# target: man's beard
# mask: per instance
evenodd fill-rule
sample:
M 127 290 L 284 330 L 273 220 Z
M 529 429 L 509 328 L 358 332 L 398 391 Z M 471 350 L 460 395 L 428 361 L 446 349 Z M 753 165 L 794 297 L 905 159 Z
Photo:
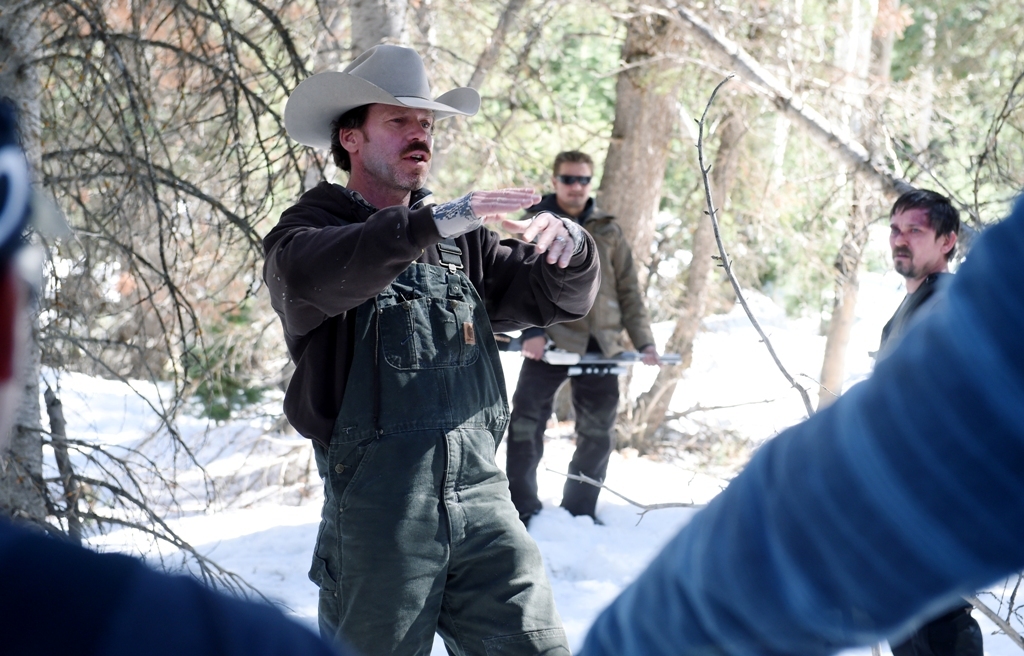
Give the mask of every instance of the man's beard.
M 410 146 L 403 151 L 399 158 L 399 163 L 388 162 L 384 156 L 370 156 L 365 159 L 364 166 L 368 172 L 384 186 L 388 188 L 410 192 L 422 188 L 429 173 L 430 163 L 428 159 L 426 170 L 421 173 L 408 173 L 400 171 L 397 165 L 408 155 L 415 152 L 422 152 L 429 156 L 432 152 L 427 144 L 420 142 Z
M 586 207 L 587 202 L 589 198 L 587 195 L 580 198 L 572 198 L 566 199 L 566 203 L 563 207 L 564 210 L 577 214 L 582 212 Z
M 897 273 L 907 278 L 915 277 L 913 258 L 909 250 L 903 249 L 893 251 L 894 268 Z M 905 260 L 896 259 L 899 255 L 906 256 Z

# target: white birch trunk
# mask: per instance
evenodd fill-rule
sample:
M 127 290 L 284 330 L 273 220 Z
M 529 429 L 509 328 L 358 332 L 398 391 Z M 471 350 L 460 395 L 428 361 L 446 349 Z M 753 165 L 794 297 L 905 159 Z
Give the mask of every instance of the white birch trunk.
M 11 436 L 11 448 L 7 454 L 0 455 L 0 513 L 42 523 L 46 514 L 42 484 L 42 441 L 41 408 L 39 398 L 40 354 L 34 322 L 28 353 L 20 371 L 24 385 L 24 397 L 16 418 L 16 424 Z M 39 81 L 35 70 L 30 63 L 39 47 L 40 37 L 38 26 L 40 11 L 38 4 L 0 0 L 0 41 L 7 46 L 0 50 L 0 92 L 17 107 L 19 115 L 19 128 L 23 147 L 36 180 L 41 159 L 40 128 Z
M 408 0 L 352 0 L 350 5 L 352 32 L 352 50 L 356 56 L 371 47 L 385 42 L 397 44 L 406 42 L 406 14 L 408 7 Z
M 936 47 L 936 27 L 937 15 L 935 11 L 929 7 L 925 7 L 920 11 L 924 41 L 921 56 L 922 61 L 921 68 L 918 72 L 919 84 L 919 96 L 921 103 L 920 111 L 916 127 L 914 147 L 923 157 L 927 162 L 927 151 L 931 138 L 931 130 L 934 107 L 935 86 L 933 61 Z

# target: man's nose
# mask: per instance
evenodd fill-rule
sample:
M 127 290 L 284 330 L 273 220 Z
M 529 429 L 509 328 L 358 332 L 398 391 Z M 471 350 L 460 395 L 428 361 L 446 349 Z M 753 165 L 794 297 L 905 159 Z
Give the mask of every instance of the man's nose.
M 409 141 L 421 141 L 429 144 L 432 139 L 432 135 L 430 129 L 418 124 L 415 124 L 408 134 Z

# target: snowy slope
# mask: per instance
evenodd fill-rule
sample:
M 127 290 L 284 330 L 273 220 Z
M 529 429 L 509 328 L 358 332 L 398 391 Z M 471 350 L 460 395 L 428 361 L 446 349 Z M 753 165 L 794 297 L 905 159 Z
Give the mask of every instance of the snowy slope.
M 211 428 L 202 420 L 187 418 L 182 423 L 183 437 L 195 446 L 208 476 L 215 481 L 221 495 L 210 511 L 205 509 L 203 478 L 196 470 L 183 470 L 179 476 L 196 500 L 182 505 L 169 524 L 200 551 L 237 574 L 315 630 L 317 594 L 306 574 L 319 520 L 320 490 L 299 482 L 310 466 L 308 443 L 298 437 L 268 432 L 268 418 L 232 422 Z M 640 572 L 661 547 L 696 511 L 688 508 L 659 509 L 640 518 L 637 508 L 605 491 L 597 511 L 605 526 L 596 526 L 587 518 L 574 518 L 557 507 L 572 444 L 566 427 L 555 427 L 551 432 L 539 478 L 545 509 L 531 524 L 530 531 L 542 550 L 560 611 L 573 647 L 578 648 L 594 616 Z M 676 425 L 684 433 L 706 424 L 755 445 L 803 418 L 803 404 L 779 372 L 738 306 L 729 315 L 710 317 L 696 344 L 694 362 L 673 399 L 672 410 L 681 411 L 696 406 L 736 406 L 692 414 Z M 111 445 L 149 443 L 159 428 L 148 406 L 121 384 L 67 374 L 59 380 L 71 437 L 97 439 Z M 627 451 L 613 455 L 607 482 L 612 489 L 640 503 L 669 502 L 704 504 L 725 486 L 730 466 L 695 472 L 680 462 L 659 462 Z M 750 302 L 788 370 L 807 386 L 820 370 L 824 338 L 818 335 L 818 320 L 790 320 L 766 297 L 751 293 Z M 902 280 L 897 276 L 864 275 L 857 319 L 847 357 L 848 383 L 868 375 L 881 327 L 902 298 Z M 96 548 L 143 552 L 154 558 L 154 546 L 128 530 L 94 538 Z M 1008 638 L 988 635 L 995 627 L 982 617 L 987 653 L 1000 656 L 1018 653 Z M 638 394 L 653 378 L 655 369 L 641 367 L 632 380 L 631 394 Z M 509 390 L 514 389 L 519 363 L 515 354 L 503 354 Z M 158 451 L 150 456 L 167 466 L 182 460 Z M 657 326 L 659 338 L 664 339 L 672 326 Z M 157 392 L 140 384 L 136 387 L 152 398 Z M 433 654 L 446 653 L 437 640 Z M 498 453 L 499 464 L 504 462 L 503 446 Z

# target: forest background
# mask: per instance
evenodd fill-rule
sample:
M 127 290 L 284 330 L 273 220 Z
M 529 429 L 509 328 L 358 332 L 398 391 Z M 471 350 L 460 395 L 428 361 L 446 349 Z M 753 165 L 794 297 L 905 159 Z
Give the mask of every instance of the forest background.
M 184 547 L 162 520 L 179 490 L 174 462 L 194 464 L 194 449 L 175 427 L 183 413 L 220 421 L 265 407 L 257 401 L 286 384 L 291 371 L 280 329 L 261 280 L 262 238 L 300 193 L 324 178 L 345 183 L 326 156 L 287 139 L 282 118 L 286 96 L 311 73 L 340 68 L 365 48 L 381 42 L 407 44 L 423 55 L 438 93 L 459 85 L 479 88 L 484 101 L 479 115 L 440 123 L 430 186 L 442 201 L 482 187 L 529 186 L 548 192 L 551 161 L 560 150 L 583 149 L 597 161 L 598 203 L 617 217 L 634 249 L 653 319 L 675 324 L 667 349 L 684 355 L 682 365 L 663 368 L 651 389 L 621 410 L 620 445 L 656 456 L 680 437 L 665 426 L 672 389 L 688 365 L 703 317 L 729 309 L 736 298 L 720 267 L 697 152 L 697 120 L 705 113 L 703 148 L 722 234 L 736 276 L 798 316 L 818 317 L 827 344 L 820 377 L 796 380 L 822 407 L 842 391 L 844 349 L 852 325 L 860 272 L 887 269 L 886 252 L 868 248 L 872 231 L 887 230 L 888 207 L 906 183 L 950 195 L 966 222 L 964 241 L 1002 217 L 1024 184 L 1024 40 L 1019 6 L 992 0 L 802 0 L 714 2 L 542 0 L 115 0 L 1 0 L 0 5 L 0 93 L 19 106 L 23 141 L 43 199 L 66 216 L 74 235 L 40 240 L 48 256 L 25 397 L 11 453 L 0 468 L 0 509 L 75 538 L 127 524 Z M 147 447 L 172 454 L 171 467 L 140 452 L 116 452 L 93 441 L 66 436 L 57 386 L 46 391 L 48 429 L 40 419 L 42 370 L 160 383 L 161 394 L 145 398 L 163 425 Z M 707 107 L 713 89 L 730 73 L 733 77 Z

